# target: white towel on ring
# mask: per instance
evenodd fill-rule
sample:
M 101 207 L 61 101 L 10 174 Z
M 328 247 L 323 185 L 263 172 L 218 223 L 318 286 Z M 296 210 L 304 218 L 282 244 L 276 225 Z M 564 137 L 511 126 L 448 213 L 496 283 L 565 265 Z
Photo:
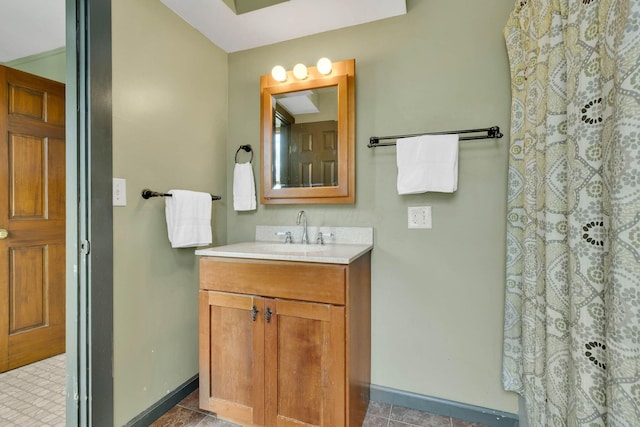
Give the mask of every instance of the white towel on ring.
M 172 248 L 178 248 L 200 246 L 204 246 L 212 243 L 211 215 L 212 201 L 211 194 L 184 190 L 170 190 L 171 197 L 165 197 L 165 212 L 167 225 L 168 235 Z
M 414 194 L 426 192 L 453 192 L 457 190 L 458 178 L 458 152 L 459 138 L 457 134 L 451 135 L 423 135 L 415 137 L 397 139 L 397 163 L 398 169 L 397 186 L 398 194 Z
M 256 194 L 254 177 L 252 168 L 252 164 L 249 162 L 247 163 L 236 163 L 234 169 L 233 192 L 233 198 L 234 210 L 239 211 L 247 211 L 256 209 Z

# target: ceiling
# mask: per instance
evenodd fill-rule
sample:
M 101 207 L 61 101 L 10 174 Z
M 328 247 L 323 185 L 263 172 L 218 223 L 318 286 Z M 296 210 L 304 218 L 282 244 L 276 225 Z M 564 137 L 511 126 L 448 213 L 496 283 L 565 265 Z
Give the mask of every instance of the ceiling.
M 0 63 L 60 48 L 65 46 L 65 0 L 0 0 Z
M 399 15 L 406 14 L 406 0 L 291 0 L 249 12 L 237 15 L 221 0 L 159 0 L 218 46 L 229 53 L 253 48 L 318 33 Z M 56 49 L 65 46 L 65 0 L 0 0 L 0 63 Z
M 160 0 L 166 5 L 215 44 L 227 52 L 235 52 L 336 29 L 346 27 L 399 15 L 406 14 L 406 0 L 291 0 L 237 16 L 222 0 Z

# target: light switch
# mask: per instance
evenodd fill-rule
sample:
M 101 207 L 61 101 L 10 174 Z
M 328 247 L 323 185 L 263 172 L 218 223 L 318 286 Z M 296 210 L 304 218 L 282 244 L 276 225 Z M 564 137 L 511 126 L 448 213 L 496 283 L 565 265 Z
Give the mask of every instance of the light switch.
M 126 180 L 119 178 L 113 178 L 113 206 L 126 206 Z

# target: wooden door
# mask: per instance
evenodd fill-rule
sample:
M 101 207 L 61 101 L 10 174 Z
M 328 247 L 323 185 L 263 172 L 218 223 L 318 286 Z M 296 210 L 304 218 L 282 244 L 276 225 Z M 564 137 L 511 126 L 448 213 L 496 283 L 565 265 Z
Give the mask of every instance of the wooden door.
M 199 291 L 199 373 L 199 384 L 200 408 L 215 412 L 220 418 L 227 419 L 247 425 L 264 425 L 264 302 L 263 298 L 247 295 L 210 291 Z
M 274 312 L 270 321 L 265 326 L 265 397 L 266 425 L 272 427 L 284 427 L 317 426 L 332 427 L 345 426 L 345 310 L 342 306 L 294 301 L 267 299 L 265 310 Z
M 0 240 L 0 373 L 65 351 L 65 90 L 63 84 L 0 66 L 0 229 L 7 231 Z
M 338 182 L 337 143 L 337 120 L 296 124 L 291 125 L 291 142 L 289 157 L 289 171 L 290 179 L 289 184 L 294 187 L 323 186 L 336 186 Z

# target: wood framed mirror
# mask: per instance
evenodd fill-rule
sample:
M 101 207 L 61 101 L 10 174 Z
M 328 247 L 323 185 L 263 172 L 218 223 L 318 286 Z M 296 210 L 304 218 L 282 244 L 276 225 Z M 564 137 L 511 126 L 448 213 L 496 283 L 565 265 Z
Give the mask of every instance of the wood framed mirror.
M 290 70 L 286 72 L 286 80 L 282 82 L 275 80 L 271 74 L 261 76 L 260 85 L 261 107 L 261 204 L 346 204 L 355 202 L 355 59 L 333 63 L 331 72 L 326 75 L 321 74 L 316 67 L 308 67 L 306 79 L 297 79 Z

